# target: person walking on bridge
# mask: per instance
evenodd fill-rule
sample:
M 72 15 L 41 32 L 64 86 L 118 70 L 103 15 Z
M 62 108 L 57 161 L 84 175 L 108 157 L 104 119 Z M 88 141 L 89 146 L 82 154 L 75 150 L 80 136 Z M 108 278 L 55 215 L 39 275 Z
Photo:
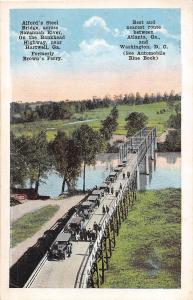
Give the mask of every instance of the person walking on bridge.
M 100 202 L 98 198 L 96 202 L 97 206 L 98 208 L 100 206 Z
M 91 229 L 89 228 L 87 232 L 87 237 L 88 241 L 91 241 Z
M 96 222 L 96 220 L 93 225 L 93 230 L 97 231 L 96 232 L 96 234 L 98 230 L 98 226 Z
M 111 194 L 114 194 L 114 189 L 112 185 L 111 190 Z
M 80 239 L 80 235 L 78 231 L 75 236 L 77 243 Z
M 68 243 L 67 248 L 67 253 L 68 257 L 70 257 L 72 253 L 72 243 Z
M 97 234 L 95 230 L 92 230 L 91 233 L 91 240 L 94 241 L 96 240 Z
M 94 242 L 92 240 L 89 244 L 89 254 L 91 254 L 94 244 Z
M 83 236 L 83 240 L 86 241 L 87 241 L 87 231 L 85 227 L 85 225 L 84 225 L 82 230 Z

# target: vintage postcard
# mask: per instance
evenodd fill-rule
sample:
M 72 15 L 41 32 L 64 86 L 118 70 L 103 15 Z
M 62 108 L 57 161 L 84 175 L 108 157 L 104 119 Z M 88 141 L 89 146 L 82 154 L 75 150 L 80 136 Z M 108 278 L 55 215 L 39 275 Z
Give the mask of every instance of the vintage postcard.
M 1 107 L 1 188 L 2 236 L 1 275 L 2 299 L 43 299 L 85 297 L 122 299 L 192 299 L 193 274 L 191 269 L 193 249 L 192 228 L 192 110 L 192 42 L 191 27 L 193 6 L 191 1 L 161 1 L 154 5 L 150 1 L 135 3 L 131 1 L 86 3 L 82 1 L 72 2 L 21 2 L 2 2 L 1 25 L 1 74 L 2 84 Z

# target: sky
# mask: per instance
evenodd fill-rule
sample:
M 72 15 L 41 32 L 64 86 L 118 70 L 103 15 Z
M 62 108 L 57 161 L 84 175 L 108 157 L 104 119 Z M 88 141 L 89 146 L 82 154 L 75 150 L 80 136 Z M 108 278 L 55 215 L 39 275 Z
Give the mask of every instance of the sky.
M 12 101 L 46 101 L 50 100 L 57 101 L 69 99 L 74 100 L 88 99 L 94 96 L 103 97 L 106 95 L 116 95 L 140 92 L 142 95 L 147 92 L 150 93 L 161 93 L 173 91 L 180 92 L 181 86 L 180 34 L 180 9 L 29 9 L 13 9 L 10 14 L 10 33 L 12 88 Z M 56 56 L 62 56 L 62 61 L 41 61 L 37 62 L 31 61 L 23 61 L 23 56 L 29 55 L 30 51 L 24 49 L 23 43 L 19 38 L 19 33 L 21 29 L 21 25 L 23 21 L 54 21 L 58 20 L 59 28 L 66 37 L 62 44 L 60 49 L 56 50 Z M 123 55 L 123 51 L 120 47 L 121 44 L 136 44 L 127 39 L 128 34 L 132 34 L 131 30 L 126 30 L 126 25 L 132 25 L 133 19 L 146 21 L 155 20 L 157 25 L 161 25 L 161 29 L 153 31 L 159 38 L 156 43 L 160 48 L 165 43 L 168 48 L 165 56 L 160 56 L 159 60 L 155 61 L 136 61 L 128 60 L 127 56 Z M 149 44 L 151 47 L 156 42 L 152 39 Z

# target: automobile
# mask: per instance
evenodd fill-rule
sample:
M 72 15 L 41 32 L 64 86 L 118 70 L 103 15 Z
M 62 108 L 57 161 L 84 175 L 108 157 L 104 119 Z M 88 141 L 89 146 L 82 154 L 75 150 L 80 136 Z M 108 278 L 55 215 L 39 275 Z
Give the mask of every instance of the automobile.
M 51 246 L 48 252 L 48 260 L 64 260 L 67 254 L 67 248 L 70 242 L 71 238 L 71 233 L 67 232 L 61 232 L 57 237 Z
M 105 189 L 96 189 L 92 191 L 92 197 L 93 195 L 99 197 L 97 198 L 102 198 L 100 197 L 104 196 Z
M 78 216 L 73 216 L 71 220 L 70 219 L 70 224 L 69 225 L 72 230 L 77 231 L 80 229 L 81 219 L 81 217 L 77 215 Z
M 125 159 L 121 161 L 123 162 L 122 163 L 123 167 L 126 167 L 127 163 L 127 160 Z
M 118 168 L 119 168 L 123 169 L 125 165 L 126 164 L 121 163 L 119 165 L 118 163 Z
M 115 168 L 114 171 L 118 173 L 120 173 L 122 171 L 123 167 L 119 167 L 119 166 Z
M 90 215 L 94 209 L 95 207 L 95 203 L 88 201 L 84 201 L 86 202 L 81 203 L 79 209 L 79 211 L 82 211 L 86 219 L 88 219 Z
M 97 205 L 97 201 L 99 198 L 99 196 L 97 195 L 90 195 L 87 200 L 87 201 L 91 202 L 96 206 Z
M 117 172 L 114 172 L 114 171 L 110 173 L 108 177 L 109 177 L 110 182 L 114 182 L 117 178 Z
M 103 182 L 98 188 L 100 190 L 104 190 L 104 192 L 108 192 L 109 190 L 109 185 Z

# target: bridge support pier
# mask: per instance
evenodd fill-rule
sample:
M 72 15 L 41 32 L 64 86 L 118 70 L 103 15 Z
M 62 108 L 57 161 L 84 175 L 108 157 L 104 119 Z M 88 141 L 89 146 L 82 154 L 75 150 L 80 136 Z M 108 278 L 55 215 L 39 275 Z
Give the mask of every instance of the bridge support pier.
M 149 175 L 149 158 L 148 153 L 146 153 L 145 158 L 145 171 L 146 175 Z
M 115 213 L 116 225 L 116 233 L 118 237 L 119 234 L 119 219 L 118 210 L 118 206 Z
M 156 144 L 152 143 L 150 151 L 151 151 L 151 159 L 154 160 L 155 158 L 155 145 Z
M 95 272 L 93 273 L 96 273 L 96 287 L 99 288 L 100 286 L 100 284 L 99 271 L 97 258 L 94 264 L 94 270 Z M 95 283 L 94 284 L 95 286 Z
M 115 226 L 114 221 L 115 223 L 115 218 L 113 215 L 112 220 L 110 226 L 111 226 L 111 230 L 113 234 L 113 241 L 112 239 L 113 243 L 113 249 L 115 247 L 116 243 L 115 230 Z
M 107 246 L 107 239 L 105 236 L 104 244 L 105 256 L 106 270 L 110 269 L 109 268 L 109 260 Z
M 155 135 L 154 142 L 154 149 L 157 150 L 157 137 Z
M 154 150 L 157 150 L 157 131 L 155 127 L 151 134 L 152 140 L 152 144 L 154 148 Z
M 136 175 L 137 179 L 137 190 L 140 190 L 140 177 L 139 166 L 137 165 Z
M 109 248 L 109 254 L 111 258 L 112 253 L 112 249 L 111 238 L 111 231 L 109 227 L 110 227 L 108 224 L 107 231 L 108 240 Z
M 102 271 L 101 278 L 101 282 L 103 285 L 104 281 L 104 270 L 105 272 L 104 263 L 104 259 L 103 250 L 102 248 L 101 253 L 102 251 L 101 256 L 102 267 L 101 270 Z

